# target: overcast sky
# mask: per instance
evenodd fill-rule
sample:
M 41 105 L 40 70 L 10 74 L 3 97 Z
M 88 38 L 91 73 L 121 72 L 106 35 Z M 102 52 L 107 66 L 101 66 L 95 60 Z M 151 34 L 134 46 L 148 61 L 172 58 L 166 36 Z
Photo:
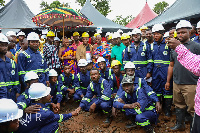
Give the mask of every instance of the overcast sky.
M 131 15 L 135 17 L 137 16 L 144 6 L 146 2 L 146 0 L 110 0 L 110 7 L 112 11 L 112 12 L 108 14 L 107 18 L 111 19 L 111 20 L 115 19 L 116 16 L 121 15 L 124 17 Z M 40 3 L 43 1 L 41 0 L 24 0 L 30 9 L 35 15 L 41 12 Z M 147 1 L 151 9 L 153 9 L 154 5 L 159 2 L 165 1 L 165 2 L 169 3 L 169 7 L 170 6 L 177 0 L 149 0 Z M 61 3 L 66 2 L 68 2 L 70 4 L 71 8 L 76 9 L 81 9 L 81 5 L 80 7 L 77 3 L 74 2 L 77 0 L 59 0 Z M 46 2 L 51 3 L 56 0 L 43 0 Z M 6 2 L 6 3 L 10 1 L 11 0 L 5 0 Z

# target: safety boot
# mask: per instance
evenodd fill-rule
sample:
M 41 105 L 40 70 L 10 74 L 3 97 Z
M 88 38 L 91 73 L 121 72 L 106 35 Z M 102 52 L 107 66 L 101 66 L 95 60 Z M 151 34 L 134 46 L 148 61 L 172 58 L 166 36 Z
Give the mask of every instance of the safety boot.
M 155 133 L 154 130 L 153 126 L 149 126 L 148 128 L 144 128 L 145 132 L 148 133 Z
M 185 115 L 185 109 L 176 108 L 175 110 L 176 116 L 176 125 L 175 126 L 170 128 L 170 131 L 181 131 L 185 130 L 185 121 L 184 123 Z
M 132 122 L 127 124 L 126 124 L 125 128 L 129 129 L 134 128 L 137 126 L 135 122 L 135 117 L 133 116 L 127 116 L 127 118 Z
M 171 108 L 172 102 L 172 98 L 165 98 L 165 102 L 164 100 L 165 104 L 164 112 L 165 112 L 164 120 L 169 121 L 171 116 Z
M 110 126 L 111 123 L 113 118 L 111 114 L 112 113 L 108 113 L 105 121 L 103 121 L 102 127 L 106 128 Z

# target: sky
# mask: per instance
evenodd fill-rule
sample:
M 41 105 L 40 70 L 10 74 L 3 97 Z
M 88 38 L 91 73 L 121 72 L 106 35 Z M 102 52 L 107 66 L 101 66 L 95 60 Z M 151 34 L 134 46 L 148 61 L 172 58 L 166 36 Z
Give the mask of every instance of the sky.
M 122 15 L 122 17 L 127 17 L 125 16 L 131 15 L 134 17 L 136 17 L 140 12 L 145 5 L 146 1 L 146 0 L 110 0 L 110 9 L 113 11 L 109 13 L 107 17 L 108 18 L 112 20 L 116 18 L 116 16 Z M 43 0 L 24 0 L 30 9 L 35 15 L 41 12 L 40 4 Z M 147 0 L 147 4 L 148 3 L 151 9 L 153 9 L 154 5 L 159 2 L 165 1 L 166 2 L 171 6 L 176 0 Z M 82 7 L 76 3 L 74 2 L 77 0 L 59 0 L 61 3 L 66 2 L 68 2 L 71 8 L 76 9 L 81 9 Z M 49 4 L 56 0 L 44 0 L 46 2 Z M 11 0 L 5 0 L 6 3 L 10 1 Z

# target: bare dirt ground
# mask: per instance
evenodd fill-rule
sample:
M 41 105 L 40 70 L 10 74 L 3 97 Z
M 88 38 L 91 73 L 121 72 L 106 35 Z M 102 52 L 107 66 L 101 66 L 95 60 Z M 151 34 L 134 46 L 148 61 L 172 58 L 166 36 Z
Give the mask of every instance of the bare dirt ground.
M 111 124 L 108 128 L 105 128 L 101 127 L 101 125 L 105 119 L 106 118 L 105 115 L 104 115 L 100 113 L 96 113 L 90 114 L 89 112 L 85 112 L 83 111 L 77 116 L 73 117 L 67 121 L 60 123 L 60 128 L 59 132 L 62 133 L 133 133 L 131 132 L 138 133 L 144 133 L 143 129 L 141 127 L 137 126 L 136 128 L 132 129 L 126 129 L 125 126 L 129 122 L 123 113 L 119 112 L 117 116 L 117 118 L 114 118 Z M 172 133 L 167 130 L 175 124 L 175 115 L 173 114 L 170 121 L 166 122 L 163 118 L 163 114 L 161 113 L 159 117 L 160 122 L 159 126 L 157 125 L 156 124 L 154 129 L 155 133 Z M 59 113 L 69 113 L 74 110 L 79 106 L 79 103 L 73 102 L 68 102 L 66 106 L 64 107 L 61 106 L 61 112 Z M 188 124 L 186 124 L 186 131 L 176 132 L 173 133 L 189 133 L 190 131 L 189 132 L 190 125 Z

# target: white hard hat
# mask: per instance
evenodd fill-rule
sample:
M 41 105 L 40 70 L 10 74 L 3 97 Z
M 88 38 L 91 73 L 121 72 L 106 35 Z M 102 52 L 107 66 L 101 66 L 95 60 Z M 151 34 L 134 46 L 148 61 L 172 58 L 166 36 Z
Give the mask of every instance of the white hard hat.
M 0 107 L 1 105 L 0 112 L 0 123 L 7 122 L 9 121 L 18 119 L 22 117 L 23 115 L 23 110 L 18 108 L 17 104 L 11 99 L 7 99 L 3 98 L 4 99 L 0 99 Z
M 124 32 L 120 29 L 116 32 L 121 33 L 119 32 L 123 33 Z
M 42 35 L 41 37 L 42 39 L 46 39 L 47 38 L 46 35 Z
M 197 24 L 197 27 L 195 28 L 200 28 L 200 20 Z
M 166 31 L 163 37 L 165 38 L 169 37 L 169 30 L 167 33 Z
M 108 32 L 107 32 L 105 36 L 105 37 L 110 35 L 112 33 Z
M 180 21 L 176 26 L 176 30 L 182 28 L 188 28 L 192 29 L 192 26 L 190 22 L 186 20 L 180 20 Z
M 127 62 L 124 67 L 124 69 L 129 68 L 135 68 L 135 66 L 133 62 Z
M 155 32 L 164 31 L 165 30 L 162 24 L 155 24 L 152 28 L 152 32 L 154 33 Z
M 57 37 L 54 37 L 54 41 L 59 41 L 61 40 Z
M 132 35 L 132 32 L 129 31 L 127 34 L 130 36 Z
M 38 75 L 34 72 L 32 71 L 28 72 L 27 72 L 24 77 L 24 82 L 25 82 L 35 79 L 39 79 Z
M 46 96 L 50 94 L 51 90 L 51 88 L 50 87 L 46 87 L 43 83 L 33 83 L 30 87 L 28 91 L 30 99 L 38 99 Z
M 25 36 L 25 33 L 21 31 L 16 35 L 19 36 Z
M 135 28 L 132 32 L 132 34 L 141 34 L 141 30 L 137 28 Z
M 52 68 L 49 72 L 49 76 L 58 76 L 57 72 L 53 69 Z
M 39 42 L 39 35 L 37 33 L 33 32 L 32 32 L 28 34 L 27 38 L 28 42 L 30 40 L 38 40 Z
M 78 63 L 78 66 L 87 66 L 88 63 L 87 62 L 85 59 L 80 59 Z
M 6 36 L 16 36 L 16 33 L 13 31 L 8 31 L 6 34 Z
M 102 61 L 106 62 L 104 58 L 103 57 L 99 57 L 97 60 L 97 63 L 104 62 Z
M 113 40 L 115 38 L 120 38 L 121 36 L 118 32 L 114 32 L 113 37 L 112 35 Z
M 3 42 L 8 43 L 9 42 L 8 39 L 4 34 L 0 33 L 0 42 Z

